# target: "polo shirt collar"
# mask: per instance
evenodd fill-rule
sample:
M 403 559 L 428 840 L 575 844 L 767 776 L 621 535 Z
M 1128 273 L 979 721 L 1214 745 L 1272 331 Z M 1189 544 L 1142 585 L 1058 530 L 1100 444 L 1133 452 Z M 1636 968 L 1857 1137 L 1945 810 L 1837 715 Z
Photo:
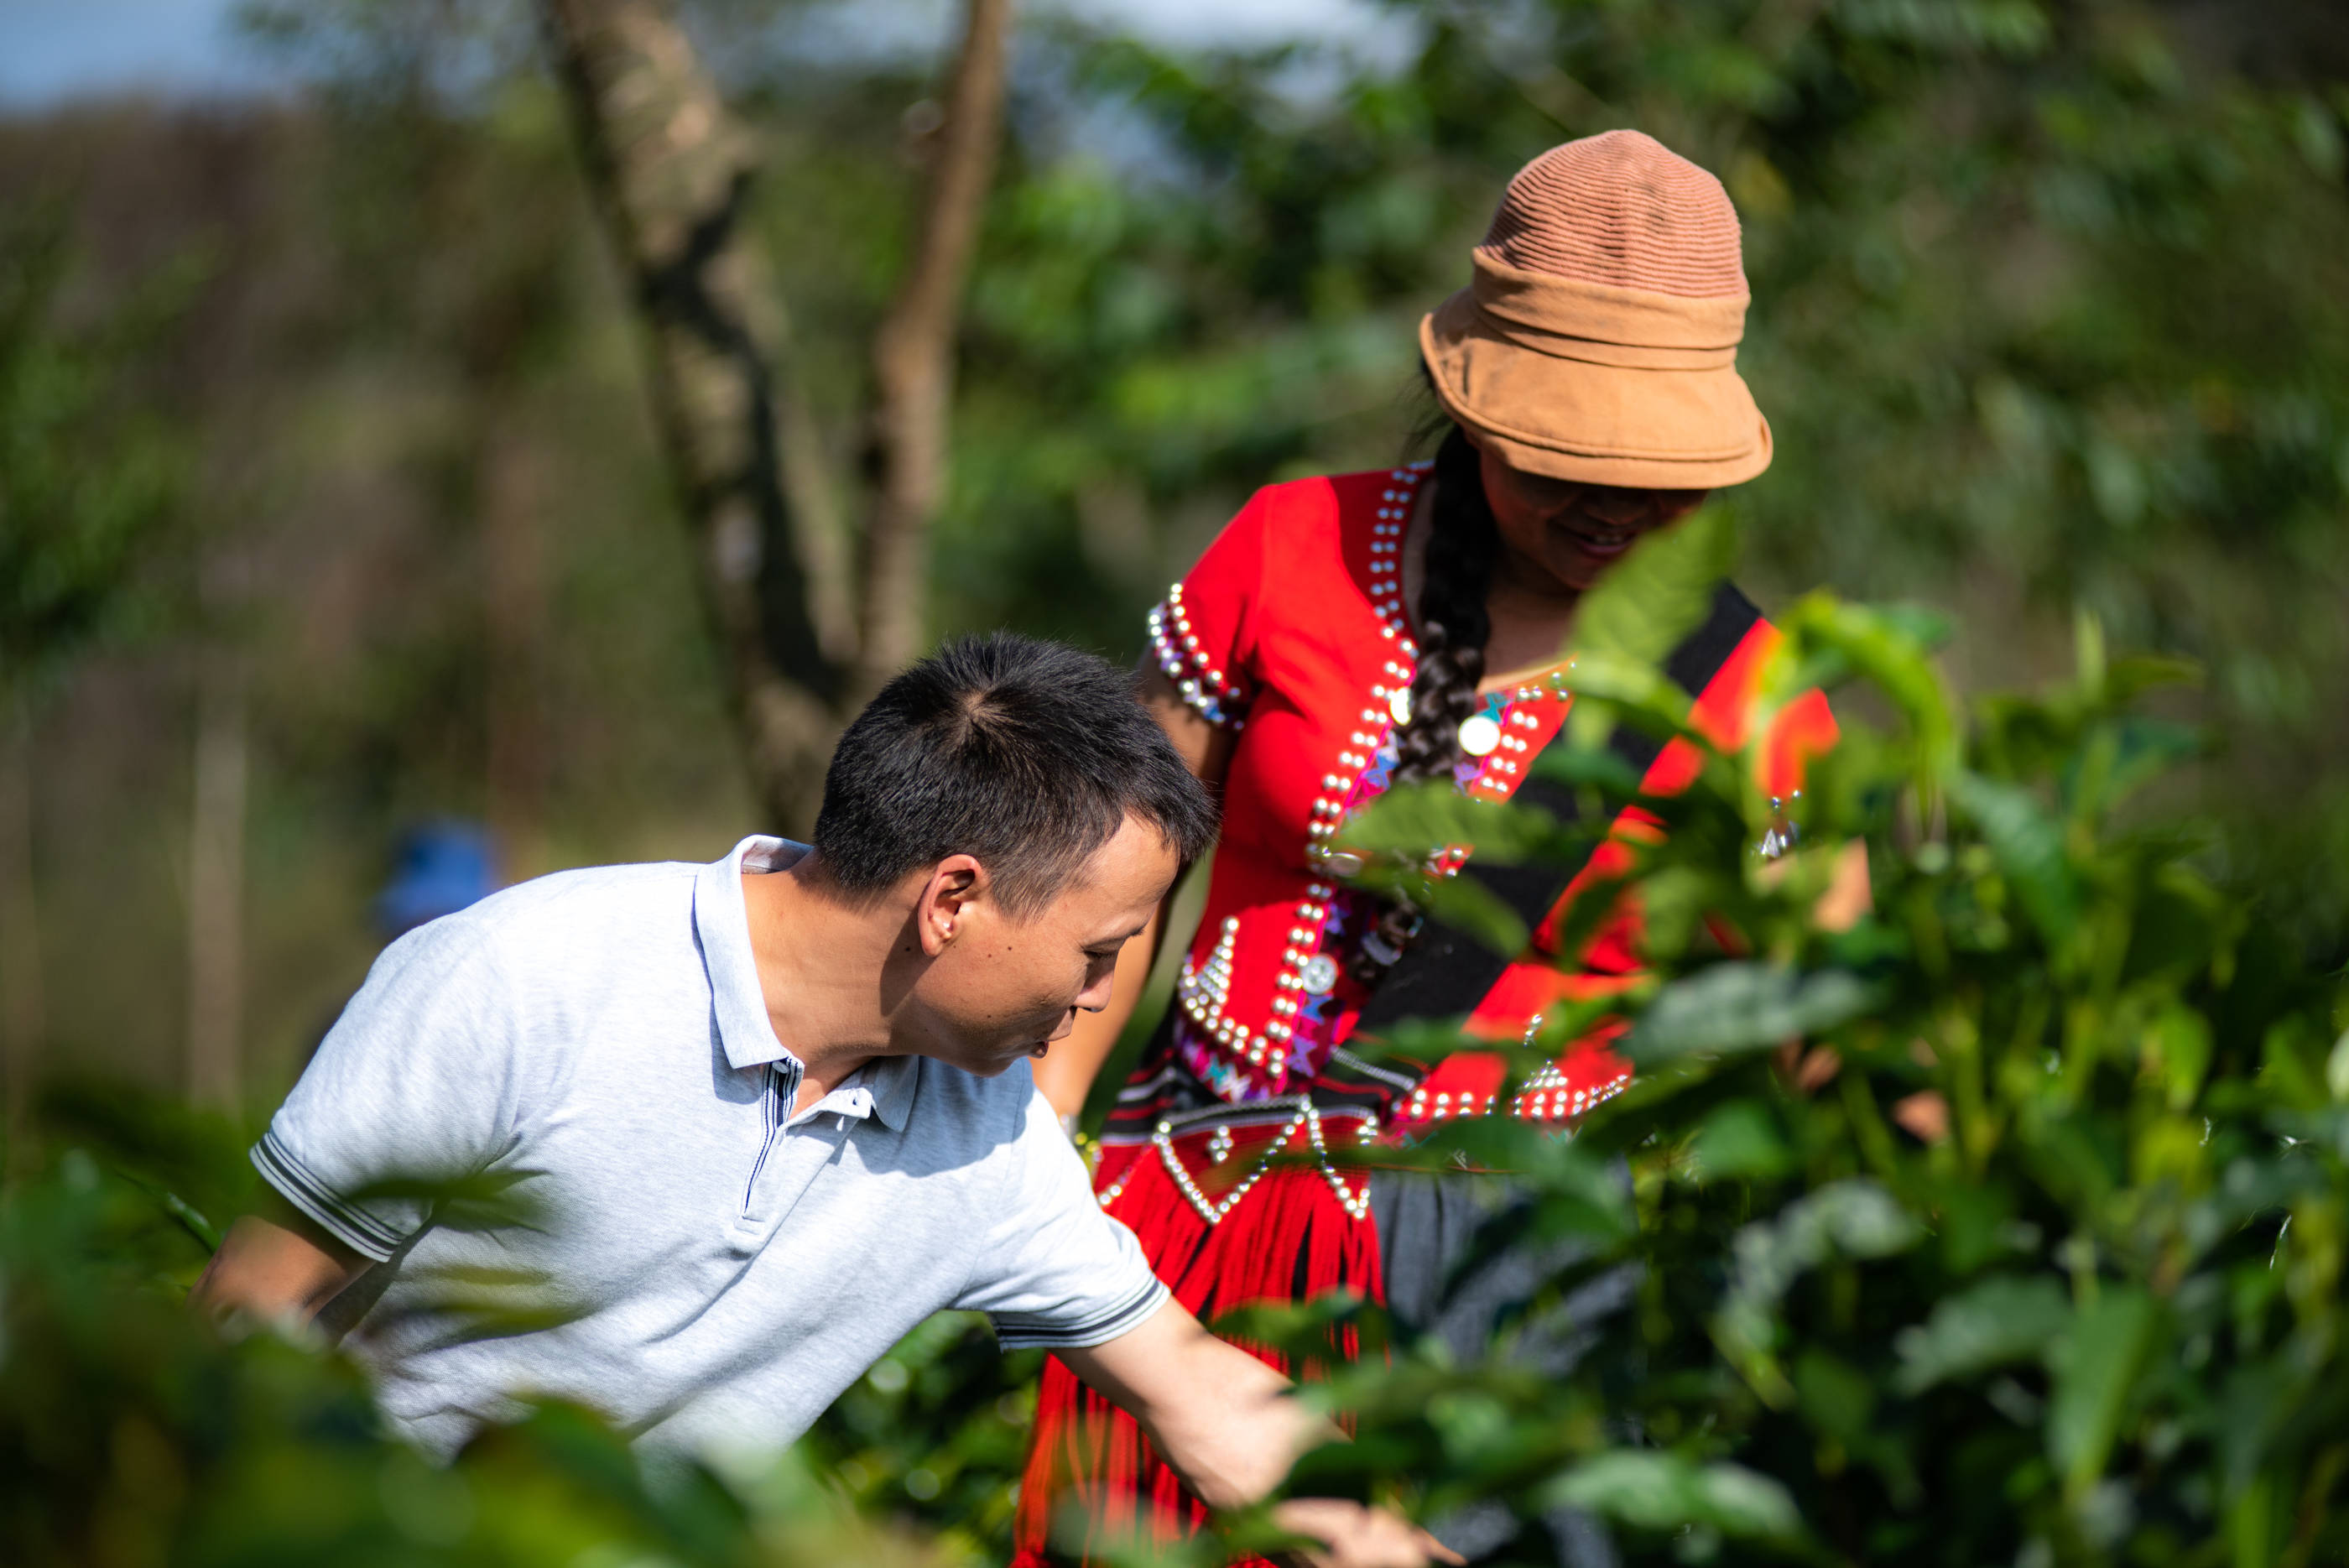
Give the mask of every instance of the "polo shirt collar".
M 775 836 L 754 835 L 742 839 L 724 858 L 701 867 L 695 885 L 694 916 L 710 988 L 720 1042 L 730 1067 L 740 1070 L 772 1063 L 787 1063 L 796 1075 L 804 1065 L 782 1045 L 772 1028 L 752 952 L 740 881 L 747 868 L 751 874 L 785 870 L 810 851 L 807 846 Z M 872 1059 L 862 1068 L 861 1082 L 871 1092 L 874 1116 L 893 1131 L 905 1127 L 919 1075 L 919 1060 L 910 1056 L 887 1056 Z

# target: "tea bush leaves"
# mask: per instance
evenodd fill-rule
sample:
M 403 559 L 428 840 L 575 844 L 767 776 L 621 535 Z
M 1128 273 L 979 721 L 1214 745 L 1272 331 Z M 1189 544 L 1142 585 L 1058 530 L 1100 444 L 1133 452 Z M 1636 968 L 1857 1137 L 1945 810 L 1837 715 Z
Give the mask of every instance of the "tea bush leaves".
M 2050 691 L 1959 702 L 1933 668 L 1931 619 L 1812 597 L 1783 618 L 1784 644 L 1763 678 L 1765 708 L 1817 681 L 1868 690 L 1891 727 L 1846 726 L 1789 810 L 1802 842 L 1793 868 L 1766 867 L 1752 849 L 1771 825 L 1754 744 L 1729 753 L 1682 728 L 1704 763 L 1686 792 L 1640 803 L 1666 826 L 1623 883 L 1649 900 L 1649 979 L 1616 998 L 1640 1079 L 1564 1142 L 1511 1125 L 1448 1127 L 1408 1158 L 1433 1168 L 1461 1158 L 1516 1173 L 1538 1223 L 1584 1240 L 1585 1259 L 1517 1303 L 1520 1321 L 1553 1319 L 1598 1270 L 1630 1271 L 1630 1304 L 1571 1322 L 1583 1348 L 1563 1377 L 1527 1377 L 1407 1343 L 1342 1375 L 1322 1397 L 1358 1422 L 1359 1441 L 1315 1462 L 1438 1515 L 1495 1501 L 1524 1521 L 1563 1501 L 1609 1519 L 1635 1561 L 2267 1564 L 2333 1561 L 2349 1549 L 2349 1368 L 2342 1358 L 2341 1277 L 2349 1218 L 2349 988 L 2306 970 L 2248 908 L 2199 874 L 2193 827 L 2130 813 L 2130 800 L 2200 742 L 2137 711 L 2147 691 L 2189 674 L 2171 663 L 2108 657 L 2094 624 L 2082 626 L 2075 676 Z M 1850 931 L 1821 930 L 1810 914 L 1826 864 L 1848 843 L 1868 846 L 1875 908 Z M 1445 1442 L 1428 1401 L 1465 1386 L 1486 1404 L 1475 1447 Z M 1583 1195 L 1610 1160 L 1630 1169 L 1637 1225 L 1608 1225 Z M 1541 765 L 1628 804 L 1620 775 L 1572 749 Z M 1367 831 L 1392 856 L 1410 835 L 1374 811 Z M 1640 687 L 1609 670 L 1594 704 Z

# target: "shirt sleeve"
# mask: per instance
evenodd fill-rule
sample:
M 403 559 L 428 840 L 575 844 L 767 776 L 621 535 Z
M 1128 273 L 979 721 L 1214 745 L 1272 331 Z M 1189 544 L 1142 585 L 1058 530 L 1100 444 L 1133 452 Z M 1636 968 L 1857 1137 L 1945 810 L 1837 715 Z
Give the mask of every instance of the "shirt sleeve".
M 1271 490 L 1259 491 L 1218 535 L 1191 570 L 1148 615 L 1152 657 L 1190 706 L 1214 724 L 1239 728 L 1257 689 L 1254 677 L 1256 622 L 1265 564 L 1267 528 L 1275 505 Z
M 1002 1348 L 1081 1348 L 1106 1343 L 1136 1328 L 1162 1306 L 1169 1293 L 1152 1272 L 1132 1231 L 1102 1211 L 1092 1190 L 1082 1160 L 1062 1132 L 1048 1102 L 1039 1091 L 1026 1107 L 1020 1129 L 1003 1155 L 1007 1179 L 994 1224 L 981 1239 L 974 1272 L 956 1306 L 988 1313 Z
M 460 914 L 437 920 L 397 940 L 378 959 L 250 1155 L 260 1174 L 295 1207 L 357 1252 L 380 1262 L 393 1255 L 429 1222 L 438 1189 L 477 1174 L 497 1158 L 513 1124 L 515 1047 L 519 1033 L 508 975 L 477 919 Z

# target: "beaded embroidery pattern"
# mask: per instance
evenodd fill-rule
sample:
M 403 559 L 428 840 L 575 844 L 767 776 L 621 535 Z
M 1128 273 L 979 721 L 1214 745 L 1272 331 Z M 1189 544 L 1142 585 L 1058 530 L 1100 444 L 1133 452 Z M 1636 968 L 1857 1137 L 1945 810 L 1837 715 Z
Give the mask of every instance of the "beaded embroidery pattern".
M 1234 957 L 1243 929 L 1239 916 L 1226 917 L 1204 959 L 1186 955 L 1177 980 L 1176 1047 L 1187 1068 L 1220 1097 L 1236 1104 L 1257 1100 L 1294 1078 L 1316 1075 L 1336 1043 L 1331 1036 L 1340 1016 L 1338 954 L 1350 950 L 1378 919 L 1379 902 L 1338 885 L 1361 868 L 1358 857 L 1333 846 L 1343 823 L 1388 789 L 1398 759 L 1394 732 L 1407 718 L 1419 651 L 1405 615 L 1401 567 L 1409 519 L 1430 466 L 1423 463 L 1393 469 L 1386 476 L 1372 519 L 1365 588 L 1388 649 L 1310 805 L 1304 856 L 1317 875 L 1288 911 L 1280 964 L 1267 1017 L 1241 1017 L 1231 995 Z M 1504 801 L 1515 791 L 1543 732 L 1570 699 L 1561 675 L 1487 695 L 1480 711 L 1490 723 L 1492 741 L 1481 755 L 1463 756 L 1454 768 L 1455 784 L 1472 797 Z M 1153 641 L 1162 666 L 1195 710 L 1218 722 L 1235 722 L 1237 682 L 1208 660 L 1183 610 L 1179 585 L 1152 617 Z M 1440 875 L 1457 874 L 1470 851 L 1456 846 L 1438 853 L 1429 868 Z
M 1173 1140 L 1190 1124 L 1210 1120 L 1216 1128 L 1208 1145 L 1212 1163 L 1221 1164 L 1231 1146 L 1231 1114 L 1219 1108 L 1160 1119 L 1150 1139 L 1164 1167 L 1192 1208 L 1211 1227 L 1220 1224 L 1260 1181 L 1304 1129 L 1318 1168 L 1348 1216 L 1359 1222 L 1370 1213 L 1371 1191 L 1367 1178 L 1350 1187 L 1330 1157 L 1325 1128 L 1330 1120 L 1357 1120 L 1356 1142 L 1374 1142 L 1378 1128 L 1377 1116 L 1350 1109 L 1324 1112 L 1305 1094 L 1258 1102 L 1254 1110 L 1294 1109 L 1266 1146 L 1253 1168 L 1218 1199 L 1211 1199 L 1185 1168 Z M 1139 1165 L 1139 1160 L 1096 1195 L 1100 1206 L 1107 1210 L 1119 1200 Z M 1250 1117 L 1251 1124 L 1262 1123 L 1263 1116 Z
M 1360 867 L 1329 844 L 1351 810 L 1384 789 L 1392 764 L 1394 711 L 1408 697 L 1418 651 L 1404 615 L 1400 567 L 1403 540 L 1418 490 L 1431 465 L 1423 462 L 1391 470 L 1378 501 L 1370 546 L 1368 596 L 1391 649 L 1311 806 L 1304 856 L 1319 872 L 1292 910 L 1268 1016 L 1250 1023 L 1229 1012 L 1232 954 L 1240 921 L 1227 918 L 1204 965 L 1185 958 L 1177 983 L 1178 1045 L 1188 1065 L 1221 1096 L 1235 1101 L 1260 1096 L 1278 1076 L 1312 1071 L 1327 1043 L 1320 1038 L 1339 975 L 1329 950 L 1358 933 L 1346 929 L 1360 922 L 1359 900 L 1341 893 L 1334 882 Z M 1237 692 L 1203 652 L 1183 610 L 1179 583 L 1150 619 L 1153 645 L 1163 669 L 1195 711 L 1218 723 L 1232 723 Z

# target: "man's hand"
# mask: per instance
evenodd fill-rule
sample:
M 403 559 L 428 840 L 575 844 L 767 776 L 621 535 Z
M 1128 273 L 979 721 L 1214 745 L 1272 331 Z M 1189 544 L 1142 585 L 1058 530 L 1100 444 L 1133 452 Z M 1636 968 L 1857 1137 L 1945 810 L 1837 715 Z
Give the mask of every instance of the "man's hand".
M 242 1314 L 277 1325 L 306 1325 L 319 1311 L 372 1263 L 288 1205 L 273 1220 L 247 1214 L 236 1221 L 190 1295 L 191 1303 L 221 1323 Z
M 1129 1412 L 1185 1484 L 1212 1508 L 1232 1509 L 1257 1502 L 1271 1493 L 1303 1452 L 1343 1436 L 1335 1427 L 1296 1403 L 1288 1379 L 1257 1358 L 1209 1334 L 1186 1309 L 1171 1301 L 1135 1330 L 1099 1346 L 1061 1352 L 1062 1360 L 1084 1381 Z M 1302 1553 L 1317 1568 L 1419 1568 L 1426 1563 L 1461 1561 L 1419 1530 L 1391 1514 L 1335 1499 L 1299 1499 L 1278 1504 L 1273 1516 L 1284 1528 L 1324 1541 L 1325 1548 Z
M 1287 1500 L 1271 1510 L 1274 1521 L 1285 1530 L 1321 1541 L 1324 1547 L 1295 1554 L 1312 1568 L 1420 1568 L 1430 1562 L 1458 1565 L 1466 1560 L 1395 1514 L 1342 1500 L 1309 1498 Z

